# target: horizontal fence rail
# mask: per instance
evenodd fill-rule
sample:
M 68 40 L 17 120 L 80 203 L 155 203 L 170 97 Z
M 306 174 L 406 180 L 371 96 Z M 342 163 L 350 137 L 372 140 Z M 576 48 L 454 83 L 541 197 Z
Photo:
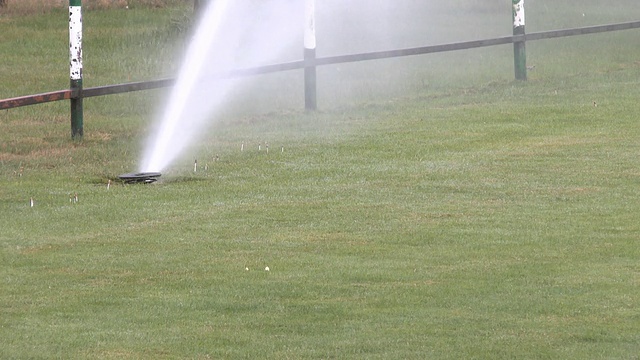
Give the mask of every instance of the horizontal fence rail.
M 622 23 L 540 32 L 500 37 L 496 38 L 410 48 L 354 54 L 323 57 L 237 70 L 211 77 L 213 79 L 234 78 L 294 70 L 318 66 L 410 56 L 470 49 L 510 44 L 518 42 L 558 38 L 582 35 L 635 29 L 640 28 L 640 21 Z M 0 100 L 0 109 L 8 109 L 54 101 L 67 100 L 80 97 L 84 98 L 169 87 L 176 83 L 174 78 L 162 79 L 86 88 L 80 91 L 70 89 Z
M 66 90 L 62 90 L 38 94 L 5 99 L 0 100 L 0 109 L 7 109 L 49 102 L 64 100 L 68 100 L 79 95 L 73 91 L 68 89 Z

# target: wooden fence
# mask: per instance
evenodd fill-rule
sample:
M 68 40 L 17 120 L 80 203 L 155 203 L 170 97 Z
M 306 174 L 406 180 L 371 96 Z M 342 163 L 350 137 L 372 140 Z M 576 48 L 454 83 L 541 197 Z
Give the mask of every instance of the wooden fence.
M 520 34 L 480 40 L 459 42 L 445 44 L 372 52 L 325 57 L 307 57 L 303 60 L 244 69 L 239 69 L 226 73 L 221 73 L 212 78 L 232 78 L 303 69 L 314 69 L 319 66 L 364 61 L 421 55 L 433 53 L 454 51 L 509 44 L 523 44 L 530 41 L 626 30 L 640 28 L 640 21 L 629 22 L 595 26 Z M 38 94 L 17 97 L 0 100 L 0 109 L 8 109 L 49 102 L 64 100 L 76 101 L 80 99 L 100 96 L 169 87 L 174 84 L 175 79 L 171 78 L 85 88 L 73 88 Z M 305 84 L 305 91 L 315 92 L 315 80 L 312 84 Z M 519 78 L 517 68 L 515 78 Z M 74 131 L 72 123 L 72 135 Z

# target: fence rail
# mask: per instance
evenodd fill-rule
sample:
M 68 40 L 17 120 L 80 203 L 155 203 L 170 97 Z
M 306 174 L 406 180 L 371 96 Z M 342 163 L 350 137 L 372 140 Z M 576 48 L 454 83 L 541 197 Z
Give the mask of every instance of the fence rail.
M 462 50 L 502 45 L 530 41 L 627 30 L 640 28 L 640 21 L 585 27 L 538 32 L 487 39 L 392 50 L 315 58 L 244 69 L 239 69 L 226 73 L 215 75 L 212 79 L 233 78 L 294 70 L 327 65 L 392 58 Z M 169 87 L 175 83 L 175 78 L 162 79 L 85 88 L 80 91 L 73 89 L 61 90 L 0 100 L 0 109 L 8 109 L 49 102 L 92 97 Z

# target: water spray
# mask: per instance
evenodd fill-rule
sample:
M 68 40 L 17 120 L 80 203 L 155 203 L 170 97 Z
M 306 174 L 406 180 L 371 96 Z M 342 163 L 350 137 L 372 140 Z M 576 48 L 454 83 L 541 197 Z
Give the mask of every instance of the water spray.
M 194 122 L 203 121 L 204 113 L 196 110 L 193 105 L 198 93 L 198 86 L 203 83 L 201 78 L 211 65 L 221 70 L 230 68 L 228 56 L 222 56 L 212 65 L 209 59 L 210 53 L 218 44 L 218 33 L 224 21 L 231 0 L 209 1 L 203 17 L 193 38 L 188 47 L 175 84 L 171 92 L 170 99 L 162 115 L 162 120 L 155 136 L 147 149 L 141 169 L 143 173 L 161 171 L 177 156 L 179 151 L 187 146 L 188 142 L 196 134 Z M 190 118 L 191 126 L 182 126 L 185 118 Z M 214 104 L 219 100 L 210 102 L 207 106 Z
M 227 74 L 238 68 L 242 69 L 272 63 L 280 53 L 299 39 L 297 30 L 302 30 L 301 23 L 297 20 L 304 11 L 302 4 L 288 0 L 271 0 L 267 2 L 257 2 L 253 0 L 217 0 L 204 2 L 199 23 L 186 51 L 174 85 L 169 94 L 164 110 L 158 114 L 158 126 L 153 130 L 143 153 L 139 173 L 125 174 L 120 177 L 126 182 L 152 182 L 194 142 L 210 124 L 219 110 L 243 83 L 221 75 Z M 313 31 L 306 38 L 307 55 L 315 52 L 315 35 Z M 308 14 L 312 14 L 314 0 L 309 0 Z M 308 29 L 314 29 L 312 17 Z M 239 150 L 245 151 L 244 141 Z M 263 150 L 261 143 L 257 150 Z M 194 173 L 198 165 L 194 163 Z M 310 63 L 314 70 L 316 65 Z

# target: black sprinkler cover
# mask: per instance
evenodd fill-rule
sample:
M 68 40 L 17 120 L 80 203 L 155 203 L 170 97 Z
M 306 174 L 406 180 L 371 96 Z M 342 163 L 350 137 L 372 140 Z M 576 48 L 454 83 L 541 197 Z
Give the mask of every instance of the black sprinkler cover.
M 130 173 L 119 175 L 119 179 L 128 184 L 139 183 L 146 183 L 144 184 L 152 183 L 158 180 L 162 173 L 156 172 L 143 172 L 141 173 Z

